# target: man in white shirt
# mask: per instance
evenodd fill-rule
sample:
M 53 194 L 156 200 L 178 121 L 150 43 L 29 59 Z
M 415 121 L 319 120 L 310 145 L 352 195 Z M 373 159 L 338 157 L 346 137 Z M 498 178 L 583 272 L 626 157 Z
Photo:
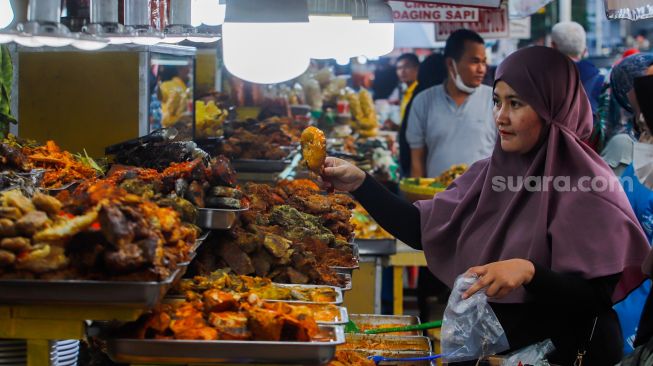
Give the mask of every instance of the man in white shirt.
M 436 177 L 453 165 L 460 164 L 471 164 L 491 155 L 497 136 L 497 132 L 493 117 L 493 88 L 481 84 L 488 69 L 484 41 L 477 33 L 470 30 L 462 29 L 452 33 L 445 46 L 445 55 L 448 72 L 448 77 L 444 84 L 434 86 L 424 91 L 415 98 L 409 115 L 407 131 L 407 140 L 411 148 L 411 177 Z

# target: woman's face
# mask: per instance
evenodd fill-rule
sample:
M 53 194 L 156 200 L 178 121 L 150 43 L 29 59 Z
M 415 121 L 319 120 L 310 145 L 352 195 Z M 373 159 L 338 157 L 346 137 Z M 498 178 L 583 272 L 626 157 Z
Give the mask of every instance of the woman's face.
M 543 126 L 543 122 L 531 106 L 522 101 L 515 91 L 506 83 L 502 81 L 498 81 L 495 86 L 494 91 L 494 118 L 499 134 L 502 149 L 507 152 L 526 153 L 530 151 L 538 142 Z

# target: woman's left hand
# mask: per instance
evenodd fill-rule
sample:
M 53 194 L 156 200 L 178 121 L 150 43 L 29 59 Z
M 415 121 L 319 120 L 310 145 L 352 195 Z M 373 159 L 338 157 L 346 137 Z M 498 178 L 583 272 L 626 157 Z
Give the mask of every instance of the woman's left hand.
M 528 260 L 520 259 L 512 259 L 492 263 L 482 266 L 472 267 L 466 273 L 478 275 L 479 279 L 462 295 L 462 299 L 467 299 L 481 289 L 486 288 L 486 293 L 489 298 L 500 298 L 504 297 L 517 288 L 530 282 L 534 276 L 535 270 L 534 264 Z

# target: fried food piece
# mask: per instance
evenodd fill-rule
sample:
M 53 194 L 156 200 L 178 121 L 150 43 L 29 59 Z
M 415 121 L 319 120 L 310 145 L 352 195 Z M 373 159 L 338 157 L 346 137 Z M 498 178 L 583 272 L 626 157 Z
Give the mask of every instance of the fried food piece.
M 212 312 L 220 312 L 224 311 L 235 310 L 238 303 L 234 296 L 229 293 L 221 291 L 217 289 L 212 289 L 204 292 L 203 297 L 204 308 L 207 313 Z
M 30 249 L 31 245 L 30 239 L 22 237 L 14 237 L 10 238 L 5 238 L 0 241 L 0 249 L 7 250 L 17 254 Z
M 6 219 L 15 220 L 19 219 L 22 215 L 22 213 L 18 208 L 14 207 L 0 207 L 0 218 Z
M 0 236 L 5 237 L 10 237 L 15 236 L 17 235 L 17 231 L 14 222 L 8 219 L 4 218 L 0 219 Z
M 84 215 L 75 217 L 75 218 L 69 220 L 65 220 L 51 227 L 39 232 L 34 235 L 33 240 L 38 242 L 43 241 L 47 242 L 60 240 L 66 238 L 71 237 L 80 232 L 87 229 L 98 217 L 97 209 L 93 209 Z
M 303 156 L 309 169 L 317 174 L 321 174 L 326 157 L 326 139 L 324 133 L 317 128 L 311 126 L 304 130 L 301 135 L 301 143 Z
M 123 213 L 118 207 L 111 205 L 103 205 L 99 212 L 98 217 L 101 227 L 102 232 L 109 242 L 117 248 L 120 248 L 126 244 L 132 242 L 134 238 L 134 231 L 128 223 L 127 217 Z
M 18 220 L 16 221 L 15 226 L 17 231 L 27 236 L 31 236 L 35 233 L 48 226 L 51 222 L 46 213 L 41 211 L 31 211 L 23 216 Z
M 277 341 L 281 340 L 281 335 L 284 324 L 284 320 L 280 314 L 275 311 L 253 307 L 248 310 L 249 317 L 248 326 L 256 340 Z
M 6 205 L 8 206 L 17 208 L 24 214 L 35 210 L 33 203 L 18 190 L 10 190 L 12 191 L 7 191 L 0 194 L 0 199 L 5 201 Z
M 2 267 L 14 264 L 16 257 L 14 253 L 4 250 L 0 249 L 0 267 Z
M 32 201 L 35 206 L 39 211 L 43 211 L 52 216 L 57 214 L 62 209 L 62 203 L 54 197 L 40 193 L 37 193 L 33 196 Z
M 173 320 L 171 322 L 169 327 L 173 332 L 176 339 L 201 340 L 216 340 L 218 336 L 218 331 L 208 326 L 203 317 L 203 314 L 198 304 L 192 303 L 184 303 L 176 309 Z
M 42 273 L 53 271 L 66 267 L 68 264 L 68 260 L 62 247 L 53 246 L 45 244 L 37 244 L 32 247 L 33 249 L 25 256 L 21 256 L 17 259 L 16 268 L 20 270 L 25 270 L 39 274 Z
M 223 312 L 211 312 L 208 317 L 208 323 L 214 328 L 218 330 L 218 335 L 219 339 L 228 340 L 248 340 L 252 338 L 252 333 L 247 329 L 248 320 L 246 315 L 242 313 L 230 311 L 225 311 Z
M 104 261 L 107 268 L 116 273 L 124 273 L 131 272 L 143 267 L 147 262 L 140 247 L 132 243 L 122 245 L 118 251 L 105 252 L 104 257 Z

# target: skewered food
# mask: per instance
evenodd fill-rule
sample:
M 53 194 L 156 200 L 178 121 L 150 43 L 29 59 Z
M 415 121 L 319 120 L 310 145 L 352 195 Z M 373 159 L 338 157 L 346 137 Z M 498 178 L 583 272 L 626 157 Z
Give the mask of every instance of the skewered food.
M 302 132 L 301 139 L 302 153 L 308 168 L 316 174 L 321 174 L 326 157 L 326 137 L 322 131 L 315 127 L 308 127 Z

